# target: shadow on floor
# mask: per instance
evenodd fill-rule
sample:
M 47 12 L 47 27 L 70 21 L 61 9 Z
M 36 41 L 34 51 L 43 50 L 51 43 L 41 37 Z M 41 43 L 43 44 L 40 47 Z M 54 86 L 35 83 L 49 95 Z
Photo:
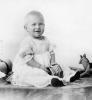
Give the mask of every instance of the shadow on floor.
M 66 86 L 57 88 L 50 87 L 42 88 L 44 89 L 39 89 L 32 87 L 21 87 L 17 86 L 5 85 L 1 85 L 0 88 L 0 100 L 92 100 L 92 78 L 88 78 L 90 79 L 84 79 L 78 80 L 74 83 L 72 83 Z

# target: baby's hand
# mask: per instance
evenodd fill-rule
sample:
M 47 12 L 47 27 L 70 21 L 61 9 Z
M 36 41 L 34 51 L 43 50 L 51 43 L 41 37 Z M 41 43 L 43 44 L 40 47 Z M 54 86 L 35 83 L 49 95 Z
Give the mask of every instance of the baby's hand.
M 47 68 L 45 66 L 41 65 L 40 68 L 41 69 L 45 71 L 46 72 L 47 72 Z

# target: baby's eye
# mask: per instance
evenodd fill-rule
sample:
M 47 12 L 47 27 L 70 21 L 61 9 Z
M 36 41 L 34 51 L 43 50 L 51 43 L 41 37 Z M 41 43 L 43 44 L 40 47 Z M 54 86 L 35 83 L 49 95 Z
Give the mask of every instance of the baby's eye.
M 37 23 L 33 23 L 32 26 L 35 26 L 36 24 Z
M 45 25 L 43 23 L 39 23 L 39 25 Z

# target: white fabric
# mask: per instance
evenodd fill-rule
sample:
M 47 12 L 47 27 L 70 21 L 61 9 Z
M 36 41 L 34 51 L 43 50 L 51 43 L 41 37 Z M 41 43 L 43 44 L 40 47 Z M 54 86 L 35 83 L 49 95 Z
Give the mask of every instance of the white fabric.
M 0 71 L 0 78 L 7 76 L 6 75 Z
M 76 72 L 72 70 L 68 67 L 63 70 L 64 74 L 63 80 L 66 82 L 69 82 L 71 77 L 75 75 Z
M 50 55 L 49 51 L 51 51 L 51 47 L 52 48 L 50 44 L 46 38 L 44 40 L 40 40 L 34 39 L 31 37 L 27 37 L 22 43 L 20 50 L 17 55 L 14 61 L 13 66 L 13 70 L 14 74 L 12 78 L 12 83 L 18 85 L 32 85 L 38 87 L 45 87 L 51 83 L 51 79 L 54 77 L 57 77 L 55 76 L 51 76 L 49 75 L 44 71 L 40 69 L 36 68 L 32 68 L 32 67 L 27 65 L 26 62 L 32 59 L 33 56 L 35 60 L 46 67 L 50 65 Z M 33 55 L 26 55 L 30 53 L 31 54 L 35 54 Z M 24 58 L 21 56 L 25 56 Z M 20 54 L 25 53 L 22 55 Z

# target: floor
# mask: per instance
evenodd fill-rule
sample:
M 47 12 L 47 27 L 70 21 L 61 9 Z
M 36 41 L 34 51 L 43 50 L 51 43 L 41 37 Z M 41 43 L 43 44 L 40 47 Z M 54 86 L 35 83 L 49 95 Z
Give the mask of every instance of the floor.
M 92 78 L 87 78 L 89 79 L 84 79 L 78 80 L 74 83 L 68 84 L 67 86 L 56 88 L 51 87 L 47 87 L 42 89 L 38 89 L 33 87 L 21 87 L 17 86 L 3 85 L 0 86 L 0 100 L 92 100 Z

